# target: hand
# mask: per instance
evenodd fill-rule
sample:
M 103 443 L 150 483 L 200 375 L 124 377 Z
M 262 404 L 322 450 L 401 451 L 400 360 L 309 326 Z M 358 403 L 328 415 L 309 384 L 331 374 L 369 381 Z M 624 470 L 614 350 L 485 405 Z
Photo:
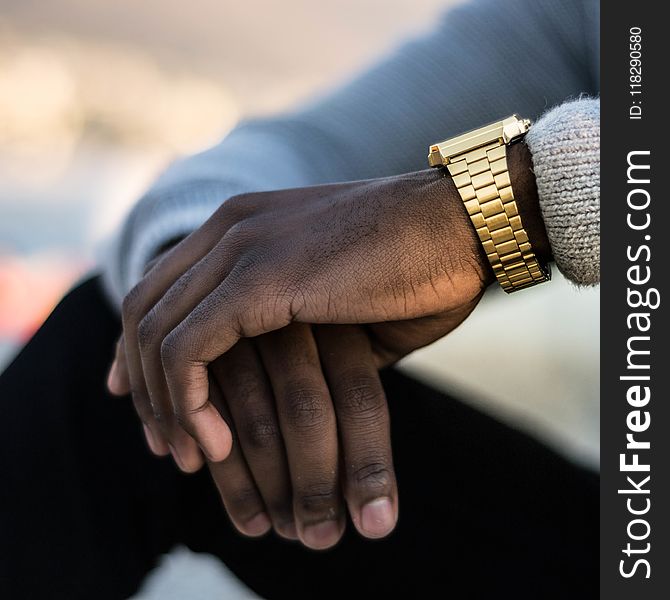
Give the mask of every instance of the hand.
M 263 535 L 273 524 L 278 533 L 289 538 L 298 537 L 311 548 L 326 548 L 337 542 L 344 529 L 343 499 L 359 532 L 367 537 L 381 537 L 391 532 L 397 519 L 398 497 L 391 452 L 388 412 L 377 369 L 388 361 L 372 351 L 367 329 L 355 326 L 322 326 L 314 328 L 298 323 L 250 340 L 241 340 L 228 352 L 211 363 L 207 397 L 222 423 L 231 427 L 238 442 L 231 445 L 231 433 L 223 429 L 218 441 L 228 445 L 217 458 L 209 456 L 208 465 L 233 523 L 246 535 Z M 141 336 L 146 333 L 144 318 L 156 301 L 182 273 L 195 235 L 160 258 L 131 297 L 144 306 L 128 311 L 129 300 L 125 302 L 124 319 L 125 340 L 119 344 L 110 387 L 119 394 L 131 390 L 151 448 L 158 455 L 171 451 L 182 470 L 191 471 L 202 466 L 202 456 L 191 438 L 183 432 L 169 402 L 169 394 L 159 395 L 148 384 L 152 380 L 162 384 L 162 374 L 148 371 L 154 357 L 147 354 Z M 433 339 L 443 334 L 425 319 L 424 327 Z M 387 353 L 388 339 L 374 338 L 376 347 Z M 342 454 L 341 468 L 338 462 L 338 444 Z M 342 470 L 342 492 L 338 484 Z
M 310 548 L 323 549 L 336 543 L 345 529 L 344 500 L 357 530 L 366 537 L 384 537 L 394 528 L 397 518 L 398 499 L 391 453 L 388 409 L 365 331 L 355 326 L 325 326 L 313 328 L 304 324 L 295 324 L 252 340 L 242 340 L 210 366 L 210 397 L 233 431 L 236 439 L 230 456 L 226 460 L 209 465 L 231 519 L 242 533 L 255 536 L 265 533 L 272 523 L 279 534 L 290 539 L 298 538 Z
M 344 499 L 357 530 L 366 537 L 383 537 L 392 531 L 397 520 L 398 497 L 392 461 L 388 409 L 366 333 L 356 326 L 323 326 L 313 329 L 305 324 L 296 324 L 252 340 L 242 340 L 210 366 L 210 398 L 237 438 L 226 461 L 207 463 L 232 522 L 246 536 L 264 535 L 272 525 L 283 538 L 300 539 L 307 546 L 319 550 L 336 544 L 344 529 Z M 171 411 L 157 411 L 159 418 L 144 425 L 149 447 L 157 454 L 167 454 L 169 447 L 179 467 L 186 471 L 193 471 L 203 464 L 199 450 L 183 443 L 183 434 Z M 117 345 L 117 359 L 110 375 L 110 390 L 117 394 L 127 394 L 131 388 L 123 340 Z M 142 414 L 154 412 L 141 394 L 133 394 Z
M 405 330 L 421 328 L 416 319 L 431 317 L 422 323 L 446 323 L 452 328 L 474 307 L 490 277 L 475 234 L 451 181 L 432 170 L 399 177 L 244 196 L 229 200 L 197 231 L 169 252 L 128 296 L 124 303 L 125 350 L 134 396 L 148 398 L 161 418 L 171 410 L 213 462 L 223 460 L 230 452 L 230 431 L 210 400 L 206 366 L 230 349 L 242 337 L 252 337 L 284 327 L 293 321 L 321 323 L 371 323 L 412 320 Z M 431 341 L 445 332 L 431 330 Z
M 434 173 L 421 173 L 399 178 L 247 196 L 229 202 L 153 270 L 125 301 L 124 320 L 126 331 L 140 332 L 140 353 L 162 382 L 161 351 L 166 359 L 166 372 L 178 372 L 176 335 L 189 328 L 179 322 L 196 318 L 199 331 L 207 334 L 207 324 L 222 323 L 227 336 L 216 350 L 216 340 L 179 337 L 179 341 L 191 339 L 191 353 L 185 351 L 184 357 L 202 356 L 188 361 L 188 373 L 203 369 L 210 360 L 207 356 L 224 351 L 239 337 L 280 327 L 292 319 L 321 321 L 401 319 L 395 322 L 367 326 L 378 367 L 436 339 L 457 325 L 473 309 L 486 283 L 493 280 L 471 226 L 449 180 L 436 178 Z M 206 388 L 201 406 L 184 401 L 183 395 L 173 399 L 177 415 L 210 456 L 225 455 L 228 430 L 210 402 Z M 236 326 L 209 314 L 221 301 L 236 300 L 226 307 Z M 373 251 L 347 272 L 341 268 L 365 247 Z M 529 222 L 541 222 L 536 206 L 522 201 L 519 208 L 531 210 Z M 357 276 L 367 274 L 376 276 L 357 289 L 350 289 Z M 288 258 L 288 269 L 275 269 L 274 255 Z M 409 226 L 404 245 L 395 243 L 394 235 Z M 287 218 L 277 237 L 269 223 Z M 326 255 L 330 260 L 321 267 L 308 259 Z M 312 234 L 290 238 L 290 231 Z M 125 358 L 122 351 L 115 365 L 120 366 Z M 162 398 L 171 396 L 163 383 Z M 267 278 L 250 276 L 261 272 L 269 273 Z M 179 390 L 187 386 L 185 381 L 176 381 Z M 393 208 L 404 218 L 393 219 Z M 403 245 L 413 252 L 402 256 Z M 324 288 L 309 282 L 331 283 Z M 530 236 L 537 243 L 539 229 Z M 324 218 L 334 226 L 323 228 Z M 208 287 L 191 286 L 195 280 Z M 340 242 L 349 240 L 353 243 L 348 248 Z M 195 390 L 203 393 L 201 380 Z M 379 251 L 387 245 L 392 252 Z M 372 219 L 371 209 L 380 215 Z M 200 262 L 187 270 L 188 263 Z M 349 292 L 357 302 L 350 303 Z

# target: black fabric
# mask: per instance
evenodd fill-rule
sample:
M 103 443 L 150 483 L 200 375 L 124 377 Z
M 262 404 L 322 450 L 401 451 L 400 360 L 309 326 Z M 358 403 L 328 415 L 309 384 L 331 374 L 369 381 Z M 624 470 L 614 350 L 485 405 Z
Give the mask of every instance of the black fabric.
M 400 519 L 396 531 L 384 541 L 364 541 L 349 524 L 344 540 L 332 551 L 314 552 L 271 535 L 259 540 L 244 539 L 231 529 L 206 470 L 192 476 L 180 474 L 170 460 L 150 457 L 130 401 L 109 396 L 103 385 L 120 325 L 104 299 L 97 280 L 89 280 L 70 293 L 0 378 L 0 599 L 113 599 L 130 597 L 160 556 L 177 543 L 218 555 L 245 583 L 265 598 L 397 597 L 510 598 L 595 598 L 598 585 L 598 477 L 574 466 L 535 441 L 395 371 L 385 371 L 383 379 L 392 415 L 394 453 L 399 483 Z

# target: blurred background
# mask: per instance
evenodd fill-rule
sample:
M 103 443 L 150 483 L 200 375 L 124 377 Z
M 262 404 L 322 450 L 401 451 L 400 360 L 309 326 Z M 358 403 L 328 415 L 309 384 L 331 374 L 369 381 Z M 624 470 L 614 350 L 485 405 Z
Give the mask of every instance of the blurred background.
M 275 112 L 347 77 L 404 39 L 424 31 L 454 0 L 340 0 L 336 3 L 316 3 L 305 0 L 188 0 L 115 0 L 0 0 L 0 371 L 44 319 L 62 294 L 95 265 L 104 242 L 114 231 L 131 205 L 172 157 L 204 148 L 224 135 L 241 116 Z M 573 459 L 597 468 L 599 439 L 599 290 L 577 290 L 558 276 L 551 283 L 509 298 L 493 288 L 472 317 L 451 336 L 403 361 L 403 367 L 540 438 Z M 232 581 L 215 559 L 176 549 L 136 598 L 184 598 L 251 597 Z M 489 346 L 498 339 L 505 353 L 487 353 L 483 363 L 480 348 Z M 522 335 L 504 324 L 525 322 Z

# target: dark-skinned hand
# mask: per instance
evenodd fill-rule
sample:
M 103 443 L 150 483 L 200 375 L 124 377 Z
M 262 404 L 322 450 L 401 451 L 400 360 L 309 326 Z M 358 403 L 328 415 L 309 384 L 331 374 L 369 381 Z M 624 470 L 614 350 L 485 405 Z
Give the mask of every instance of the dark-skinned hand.
M 278 533 L 314 548 L 329 548 L 340 538 L 344 525 L 344 501 L 358 530 L 367 537 L 382 537 L 392 530 L 397 518 L 398 498 L 392 464 L 388 412 L 376 370 L 447 334 L 470 314 L 493 277 L 469 219 L 450 179 L 433 170 L 390 178 L 245 195 L 227 200 L 201 228 L 163 255 L 123 302 L 123 336 L 110 375 L 110 390 L 120 393 L 131 391 L 151 448 L 158 455 L 171 453 L 185 472 L 200 468 L 204 454 L 229 515 L 241 532 L 259 536 L 273 525 Z M 539 255 L 548 254 L 526 150 L 520 144 L 509 159 L 524 222 Z

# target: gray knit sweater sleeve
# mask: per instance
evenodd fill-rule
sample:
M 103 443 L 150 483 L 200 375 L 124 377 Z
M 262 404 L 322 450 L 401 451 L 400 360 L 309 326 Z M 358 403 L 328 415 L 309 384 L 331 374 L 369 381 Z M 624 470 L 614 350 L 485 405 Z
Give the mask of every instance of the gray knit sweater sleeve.
M 378 64 L 333 91 L 285 115 L 242 122 L 220 144 L 200 154 L 175 162 L 134 207 L 116 238 L 104 270 L 106 286 L 117 303 L 141 277 L 145 265 L 162 245 L 195 229 L 227 198 L 240 193 L 375 177 L 424 169 L 427 144 L 515 112 L 535 119 L 546 113 L 533 127 L 527 141 L 531 150 L 544 218 L 559 268 L 576 283 L 595 283 L 598 279 L 599 186 L 598 181 L 598 100 L 565 101 L 598 93 L 598 0 L 473 0 L 449 10 L 432 33 L 403 45 Z
M 584 99 L 572 102 L 567 102 L 544 115 L 528 133 L 526 140 L 531 152 L 542 214 L 555 261 L 564 275 L 576 283 L 584 285 L 593 285 L 599 282 L 600 252 L 599 237 L 600 215 L 600 187 L 599 174 L 600 135 L 599 131 L 600 101 L 593 99 Z

